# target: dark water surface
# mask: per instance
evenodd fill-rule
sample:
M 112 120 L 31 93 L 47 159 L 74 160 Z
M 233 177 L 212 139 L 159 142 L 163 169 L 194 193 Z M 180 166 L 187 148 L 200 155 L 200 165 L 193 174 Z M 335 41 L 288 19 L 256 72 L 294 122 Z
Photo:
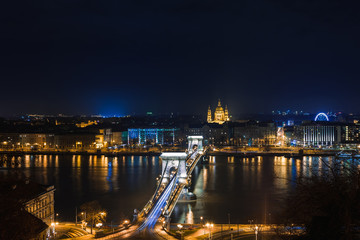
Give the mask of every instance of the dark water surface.
M 197 195 L 197 201 L 189 203 L 178 203 L 174 210 L 172 217 L 172 222 L 198 223 L 201 216 L 217 223 L 228 223 L 230 217 L 231 223 L 246 223 L 250 218 L 259 222 L 271 222 L 282 206 L 284 197 L 295 187 L 294 181 L 298 176 L 309 175 L 314 169 L 321 171 L 321 157 L 306 157 L 299 159 L 280 157 L 265 157 L 243 158 L 223 155 L 210 157 L 210 163 L 206 165 L 198 164 L 193 173 L 191 190 Z M 108 221 L 118 222 L 126 217 L 131 219 L 134 208 L 141 209 L 150 198 L 155 190 L 156 179 L 161 173 L 161 165 L 158 157 L 148 156 L 127 156 L 115 157 L 68 155 L 26 155 L 21 157 L 21 169 L 25 175 L 41 183 L 55 185 L 55 208 L 61 221 L 75 221 L 75 206 L 79 207 L 82 203 L 96 199 L 108 212 Z M 9 170 L 1 170 L 0 171 L 0 179 L 9 174 Z M 331 161 L 331 158 L 323 157 L 323 161 Z

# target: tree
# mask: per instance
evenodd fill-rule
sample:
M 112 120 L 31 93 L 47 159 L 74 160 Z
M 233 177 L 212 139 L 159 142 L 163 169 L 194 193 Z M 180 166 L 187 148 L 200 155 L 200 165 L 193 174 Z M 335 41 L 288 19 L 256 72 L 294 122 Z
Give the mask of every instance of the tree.
M 91 234 L 93 229 L 94 224 L 99 223 L 103 223 L 107 220 L 106 219 L 107 212 L 103 209 L 102 208 L 98 201 L 90 201 L 92 202 L 88 202 L 81 205 L 80 208 L 83 214 L 82 217 L 86 216 L 86 217 L 85 221 L 90 223 L 91 227 Z M 79 215 L 81 214 L 80 212 Z
M 335 159 L 330 165 L 326 160 L 321 160 L 324 171 L 319 174 L 319 172 L 313 172 L 311 177 L 302 177 L 297 180 L 297 187 L 293 194 L 290 195 L 287 201 L 284 213 L 282 216 L 282 222 L 288 226 L 295 224 L 299 225 L 304 224 L 306 233 L 303 239 L 325 239 L 329 240 L 334 239 L 338 240 L 342 239 L 346 240 L 357 239 L 355 233 L 355 228 L 360 222 L 360 186 L 359 161 L 351 159 Z

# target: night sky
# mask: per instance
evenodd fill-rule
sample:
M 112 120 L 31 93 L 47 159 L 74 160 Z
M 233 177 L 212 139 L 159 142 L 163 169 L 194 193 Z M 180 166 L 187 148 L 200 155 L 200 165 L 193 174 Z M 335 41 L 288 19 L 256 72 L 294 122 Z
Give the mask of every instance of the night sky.
M 1 44 L 0 61 L 1 99 L 0 116 L 26 113 L 109 114 L 130 114 L 151 111 L 155 113 L 206 113 L 209 103 L 214 108 L 219 97 L 229 108 L 231 114 L 268 112 L 275 110 L 333 111 L 360 112 L 360 59 L 360 8 L 356 1 L 314 0 L 273 0 L 201 1 L 195 0 L 177 1 L 65 0 L 14 1 L 1 2 L 0 13 Z

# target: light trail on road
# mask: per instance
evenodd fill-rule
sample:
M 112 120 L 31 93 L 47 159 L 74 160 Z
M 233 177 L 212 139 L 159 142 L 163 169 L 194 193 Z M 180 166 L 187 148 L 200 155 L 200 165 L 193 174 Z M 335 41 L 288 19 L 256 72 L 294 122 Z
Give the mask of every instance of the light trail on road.
M 176 176 L 174 176 L 170 183 L 168 185 L 166 189 L 163 194 L 157 202 L 144 222 L 138 229 L 138 231 L 141 231 L 145 229 L 146 228 L 154 228 L 155 225 L 158 219 L 161 214 L 161 210 L 165 207 L 166 203 L 167 199 L 168 200 L 171 193 L 172 188 L 176 181 Z

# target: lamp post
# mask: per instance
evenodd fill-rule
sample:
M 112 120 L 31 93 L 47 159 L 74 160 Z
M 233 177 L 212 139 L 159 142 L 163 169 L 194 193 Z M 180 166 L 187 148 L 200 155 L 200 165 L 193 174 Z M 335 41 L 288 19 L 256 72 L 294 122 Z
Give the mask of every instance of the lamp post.
M 55 226 L 58 225 L 58 222 L 52 222 L 51 225 L 53 229 L 54 238 L 56 235 L 56 230 Z
M 180 240 L 182 239 L 182 231 L 181 231 L 183 227 L 183 225 L 179 224 L 177 226 L 179 230 L 180 234 Z
M 204 236 L 205 234 L 205 229 L 203 221 L 203 216 L 201 216 L 200 219 L 201 227 L 202 225 L 204 232 Z
M 255 232 L 256 240 L 258 239 L 258 226 L 255 226 Z
M 230 231 L 230 213 L 228 213 L 228 217 L 229 229 Z
M 86 216 L 86 210 L 85 212 L 81 212 L 81 214 L 83 217 L 82 216 L 83 220 L 83 226 L 84 224 L 83 229 L 85 229 L 86 232 L 86 224 L 87 226 L 86 221 L 87 217 Z
M 128 226 L 129 221 L 127 220 L 125 220 L 124 222 L 124 226 L 127 230 Z
M 51 225 L 53 229 L 53 234 L 55 237 L 55 222 L 52 222 Z
M 206 227 L 208 227 L 209 231 L 209 239 L 211 239 L 212 238 L 211 233 L 211 228 L 213 228 L 213 224 L 207 223 L 206 222 Z

